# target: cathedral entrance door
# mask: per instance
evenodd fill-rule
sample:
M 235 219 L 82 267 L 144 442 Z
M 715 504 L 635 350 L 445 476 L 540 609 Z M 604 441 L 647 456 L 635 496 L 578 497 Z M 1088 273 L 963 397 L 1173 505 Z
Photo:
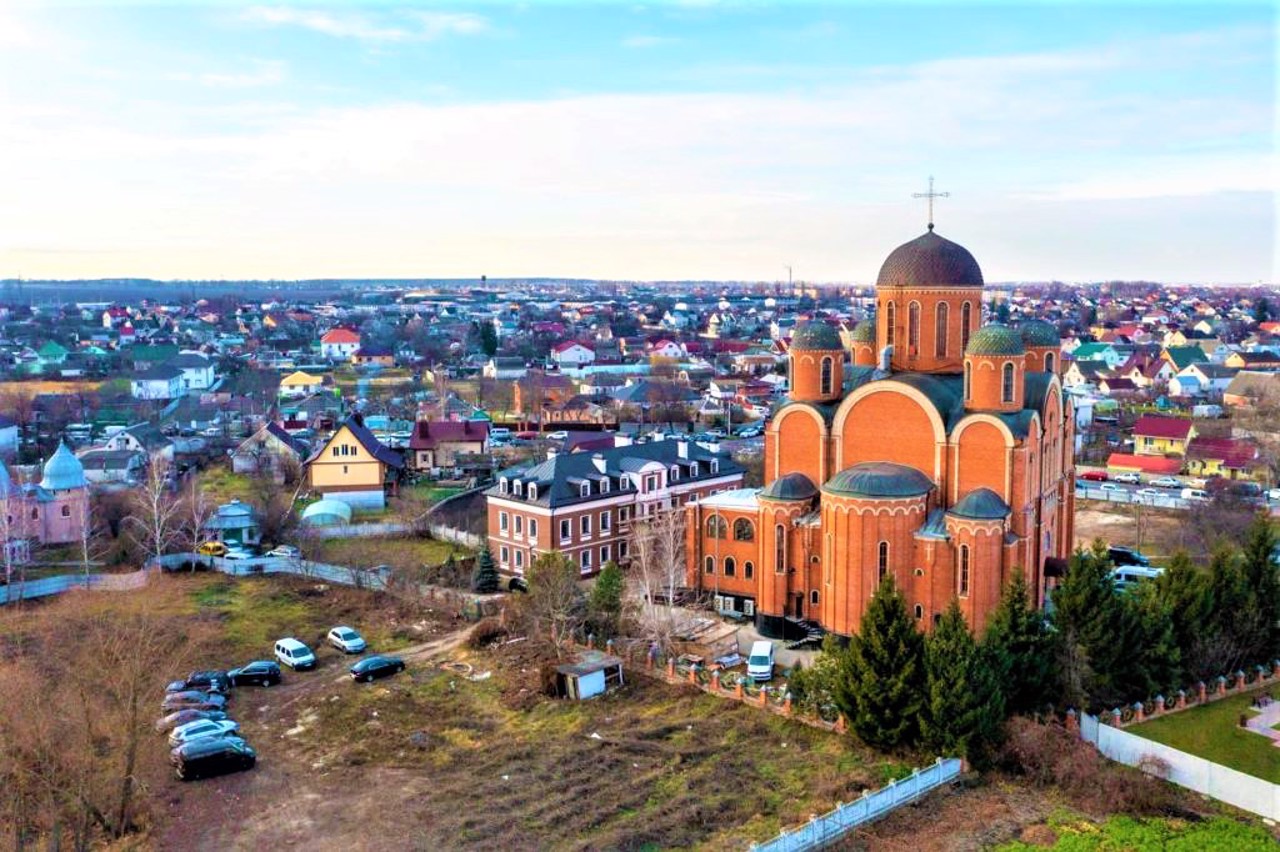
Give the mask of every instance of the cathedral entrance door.
M 804 593 L 796 593 L 793 608 L 794 617 L 801 620 L 804 616 Z

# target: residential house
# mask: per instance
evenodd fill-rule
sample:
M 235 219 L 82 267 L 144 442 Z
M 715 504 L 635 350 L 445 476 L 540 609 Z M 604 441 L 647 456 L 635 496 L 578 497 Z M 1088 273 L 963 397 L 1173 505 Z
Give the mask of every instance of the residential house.
M 1123 377 L 1107 377 L 1101 379 L 1098 384 L 1098 392 L 1102 395 L 1109 398 L 1125 398 L 1130 397 L 1140 392 L 1139 386 L 1131 379 Z
M 406 460 L 411 470 L 422 471 L 457 466 L 464 456 L 486 455 L 489 451 L 489 434 L 490 424 L 486 421 L 457 420 L 449 421 L 437 421 L 419 420 L 415 422 L 409 443 L 409 453 Z
M 1261 351 L 1237 352 L 1230 355 L 1224 362 L 1227 367 L 1257 371 L 1280 371 L 1280 355 L 1270 351 L 1260 350 Z
M 110 484 L 131 485 L 141 481 L 143 471 L 146 466 L 146 454 L 137 450 L 127 449 L 120 450 L 92 449 L 81 453 L 79 458 L 83 467 L 86 480 L 93 485 L 105 485 Z
M 494 356 L 487 361 L 482 370 L 483 376 L 490 379 L 511 380 L 523 378 L 528 372 L 527 366 L 522 358 L 511 356 Z
M 1106 467 L 1109 474 L 1137 472 L 1151 477 L 1175 476 L 1181 473 L 1184 462 L 1181 457 L 1169 457 L 1153 455 L 1117 453 L 1109 455 Z
M 1169 394 L 1176 397 L 1200 397 L 1219 398 L 1228 386 L 1238 370 L 1209 362 L 1195 362 L 1180 371 L 1169 383 Z
M 1187 418 L 1146 414 L 1139 418 L 1133 429 L 1135 453 L 1139 455 L 1170 456 L 1182 457 L 1186 455 L 1188 442 L 1196 435 L 1193 422 Z
M 1072 354 L 1073 359 L 1077 362 L 1098 362 L 1104 365 L 1108 369 L 1116 369 L 1123 365 L 1132 350 L 1131 347 L 1123 347 L 1117 344 L 1101 342 L 1084 343 L 1076 348 Z
M 1273 406 L 1280 405 L 1280 373 L 1241 370 L 1233 378 L 1223 393 L 1223 403 L 1227 406 L 1237 408 L 1245 408 L 1257 406 Z
M 394 366 L 395 361 L 393 352 L 385 347 L 366 345 L 354 352 L 351 357 L 351 363 L 356 366 L 363 367 L 375 367 L 382 368 Z
M 563 369 L 576 369 L 595 362 L 596 353 L 591 349 L 575 341 L 565 341 L 552 347 L 550 355 L 551 360 Z
M 183 352 L 166 362 L 167 366 L 181 371 L 181 377 L 182 385 L 185 391 L 202 391 L 211 388 L 217 380 L 215 364 L 208 358 L 202 354 L 191 352 Z
M 175 444 L 168 436 L 164 435 L 158 426 L 149 422 L 143 422 L 129 427 L 109 438 L 103 448 L 110 451 L 135 451 L 144 453 L 148 459 L 172 462 L 175 454 Z
M 354 353 L 360 349 L 360 336 L 358 332 L 344 327 L 336 327 L 326 332 L 320 339 L 321 347 L 321 356 L 331 361 L 349 361 Z
M 17 422 L 7 415 L 0 413 L 0 459 L 11 458 L 15 456 L 18 450 L 19 438 L 19 431 Z
M 557 404 L 551 403 L 543 406 L 541 422 L 544 428 L 617 428 L 617 418 L 603 403 L 608 403 L 608 398 L 585 395 L 577 395 Z
M 307 445 L 289 433 L 277 421 L 268 421 L 251 436 L 243 441 L 231 454 L 233 472 L 252 475 L 268 474 L 277 482 L 284 482 L 294 471 L 300 471 Z
M 278 393 L 281 398 L 295 399 L 306 397 L 323 390 L 324 380 L 323 376 L 312 375 L 302 371 L 296 371 L 281 379 Z
M 1194 363 L 1208 362 L 1210 358 L 1200 346 L 1190 345 L 1184 346 L 1167 346 L 1162 353 L 1162 357 L 1170 362 L 1179 372 Z
M 1206 478 L 1220 476 L 1230 479 L 1254 479 L 1265 480 L 1267 476 L 1266 464 L 1261 460 L 1258 446 L 1252 440 L 1244 438 L 1211 438 L 1196 436 L 1189 444 L 1187 454 L 1187 472 L 1194 476 Z
M 182 396 L 185 392 L 183 385 L 183 371 L 177 368 L 163 365 L 158 365 L 134 374 L 131 378 L 131 394 L 133 398 L 143 400 L 167 401 Z
M 648 348 L 648 354 L 652 357 L 657 357 L 673 359 L 679 359 L 685 356 L 685 352 L 681 345 L 669 339 L 660 339 L 652 343 Z
M 233 499 L 228 503 L 218 506 L 215 512 L 205 523 L 203 528 L 208 540 L 218 541 L 230 546 L 245 547 L 253 547 L 261 544 L 261 528 L 254 507 L 237 499 Z
M 328 499 L 336 499 L 357 508 L 384 509 L 388 487 L 394 489 L 404 462 L 401 455 L 382 445 L 365 425 L 359 414 L 347 418 L 334 433 L 306 462 L 308 486 Z

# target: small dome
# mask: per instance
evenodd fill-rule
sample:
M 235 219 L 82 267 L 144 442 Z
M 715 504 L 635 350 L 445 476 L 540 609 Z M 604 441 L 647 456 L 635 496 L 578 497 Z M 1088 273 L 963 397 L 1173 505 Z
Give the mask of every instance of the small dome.
M 82 463 L 70 450 L 65 443 L 60 442 L 57 449 L 44 466 L 40 487 L 50 491 L 68 490 L 87 487 Z
M 801 473 L 796 472 L 787 474 L 776 479 L 758 494 L 758 498 L 789 501 L 806 500 L 817 495 L 818 490 L 807 476 Z
M 968 494 L 949 510 L 948 514 L 958 517 L 977 520 L 999 520 L 1009 516 L 1010 508 L 998 494 L 987 488 L 978 488 Z
M 793 332 L 790 344 L 791 350 L 814 351 L 820 351 L 843 350 L 843 344 L 838 331 L 832 326 L 824 322 L 818 321 L 810 321 L 802 324 L 798 324 Z
M 1021 355 L 1026 353 L 1022 338 L 1018 331 L 1003 324 L 994 323 L 984 326 L 972 334 L 964 354 L 981 355 Z
M 1016 329 L 1020 334 L 1025 345 L 1029 347 L 1059 347 L 1062 343 L 1057 329 L 1049 323 L 1041 320 L 1025 320 L 1017 325 Z
M 876 340 L 876 326 L 874 321 L 870 320 L 863 320 L 855 325 L 851 333 L 851 338 L 853 342 L 862 343 L 870 343 L 874 344 Z
M 925 234 L 896 248 L 887 258 L 881 268 L 877 281 L 877 287 L 943 286 L 968 286 L 981 288 L 984 283 L 979 265 L 967 249 L 930 231 Z
M 332 499 L 322 499 L 304 508 L 301 518 L 301 522 L 308 525 L 319 526 L 345 524 L 350 522 L 352 514 L 351 506 L 341 501 Z
M 890 499 L 925 495 L 934 487 L 933 482 L 920 471 L 904 465 L 888 462 L 865 462 L 853 466 L 835 475 L 822 487 L 825 492 L 846 496 Z

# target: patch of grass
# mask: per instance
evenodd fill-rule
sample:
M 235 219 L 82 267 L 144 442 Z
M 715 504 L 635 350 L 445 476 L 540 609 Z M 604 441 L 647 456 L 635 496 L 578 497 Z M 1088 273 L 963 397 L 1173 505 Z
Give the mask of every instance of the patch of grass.
M 1265 736 L 1238 727 L 1239 715 L 1250 713 L 1251 703 L 1256 693 L 1244 693 L 1127 728 L 1130 732 L 1227 766 L 1274 783 L 1280 783 L 1280 750 Z
M 1050 820 L 1050 827 L 1057 839 L 1050 845 L 1016 841 L 996 847 L 1001 852 L 1037 852 L 1046 848 L 1068 852 L 1125 852 L 1129 850 L 1164 850 L 1168 852 L 1197 852 L 1201 850 L 1231 850 L 1237 852 L 1275 849 L 1275 840 L 1265 828 L 1225 818 L 1216 818 L 1195 822 L 1171 818 L 1138 819 L 1117 816 L 1100 823 L 1078 818 L 1068 819 L 1059 817 Z
M 228 466 L 218 465 L 209 468 L 200 474 L 200 487 L 207 500 L 215 505 L 226 503 L 233 499 L 249 502 L 254 492 L 253 482 L 249 476 L 232 472 Z
M 316 542 L 315 552 L 311 557 L 316 561 L 348 566 L 369 567 L 380 564 L 387 564 L 404 569 L 416 569 L 426 565 L 442 564 L 452 552 L 459 558 L 471 554 L 467 549 L 446 542 L 407 536 L 392 538 L 323 539 Z

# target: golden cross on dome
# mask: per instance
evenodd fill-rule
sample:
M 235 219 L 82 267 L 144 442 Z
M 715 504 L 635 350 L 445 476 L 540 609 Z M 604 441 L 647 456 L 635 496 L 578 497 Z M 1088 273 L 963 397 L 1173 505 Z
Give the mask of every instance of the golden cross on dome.
M 926 198 L 928 201 L 928 230 L 932 231 L 934 227 L 933 214 L 933 204 L 935 198 L 946 198 L 950 196 L 950 192 L 934 192 L 934 178 L 931 174 L 928 179 L 929 183 L 929 190 L 925 193 L 913 193 L 913 198 Z

